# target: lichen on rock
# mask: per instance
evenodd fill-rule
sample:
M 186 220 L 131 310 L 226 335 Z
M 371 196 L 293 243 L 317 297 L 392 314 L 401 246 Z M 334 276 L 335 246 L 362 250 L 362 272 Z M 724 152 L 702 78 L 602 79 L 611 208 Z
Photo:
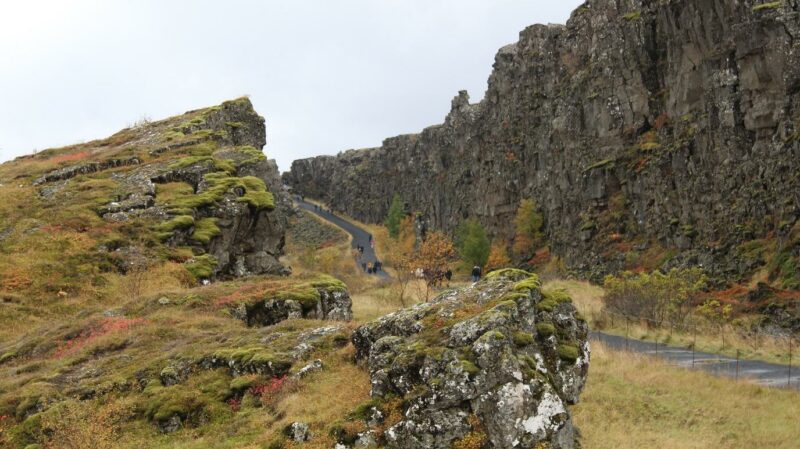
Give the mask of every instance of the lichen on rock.
M 397 423 L 373 422 L 372 427 L 382 427 L 382 444 L 390 448 L 450 448 L 457 440 L 484 438 L 488 448 L 534 447 L 545 442 L 550 448 L 575 448 L 575 432 L 568 406 L 577 402 L 588 373 L 589 350 L 587 324 L 581 320 L 568 297 L 551 304 L 541 291 L 536 276 L 519 270 L 502 270 L 471 286 L 445 293 L 430 302 L 391 314 L 357 329 L 352 338 L 359 360 L 363 361 L 370 373 L 375 408 L 379 409 L 382 402 L 401 397 L 404 403 L 402 418 Z M 575 357 L 563 357 L 563 347 L 574 348 Z

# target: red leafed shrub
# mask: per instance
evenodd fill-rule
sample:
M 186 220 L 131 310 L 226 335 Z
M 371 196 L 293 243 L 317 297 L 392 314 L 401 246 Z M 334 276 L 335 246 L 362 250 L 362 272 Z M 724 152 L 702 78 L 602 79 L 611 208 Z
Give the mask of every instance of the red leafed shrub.
M 226 401 L 229 406 L 234 413 L 239 411 L 241 407 L 241 399 L 233 398 L 232 398 L 227 401 Z
M 63 342 L 55 351 L 54 357 L 59 358 L 74 354 L 91 343 L 104 336 L 129 330 L 137 326 L 144 325 L 147 321 L 143 318 L 107 317 L 102 320 L 98 323 L 84 330 L 76 337 Z
M 13 291 L 22 290 L 32 285 L 33 281 L 26 273 L 22 272 L 12 271 L 13 272 L 4 273 L 0 278 L 0 290 L 5 291 Z
M 259 286 L 260 285 L 247 285 L 225 296 L 219 297 L 216 302 L 216 306 L 224 306 L 230 304 L 236 304 L 242 302 L 246 302 L 250 300 L 255 299 L 261 294 L 263 293 Z
M 543 248 L 536 251 L 534 255 L 527 263 L 532 266 L 537 266 L 545 263 L 550 260 L 551 254 L 548 248 Z
M 83 151 L 75 153 L 62 155 L 54 157 L 50 161 L 55 163 L 70 162 L 81 160 L 86 158 L 91 155 L 91 151 Z
M 250 394 L 256 397 L 260 397 L 262 404 L 268 406 L 273 405 L 276 403 L 282 392 L 290 383 L 289 379 L 285 376 L 280 377 L 275 377 L 263 384 L 253 386 L 249 389 Z
M 262 396 L 276 393 L 280 391 L 284 385 L 287 379 L 286 375 L 281 377 L 274 377 L 268 382 L 264 384 L 256 385 L 250 388 L 250 393 L 255 396 Z

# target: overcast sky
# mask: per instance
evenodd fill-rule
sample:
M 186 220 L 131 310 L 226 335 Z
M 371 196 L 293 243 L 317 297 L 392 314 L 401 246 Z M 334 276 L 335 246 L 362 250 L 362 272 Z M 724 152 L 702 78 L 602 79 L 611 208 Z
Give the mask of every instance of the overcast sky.
M 581 0 L 262 0 L 0 0 L 0 162 L 41 149 L 105 137 L 144 116 L 159 119 L 248 94 L 260 114 L 266 117 L 268 141 L 265 151 L 286 171 L 294 159 L 377 145 L 385 138 L 441 123 L 459 89 L 468 89 L 474 103 L 483 97 L 495 54 L 500 47 L 516 41 L 520 30 L 533 23 L 563 23 Z

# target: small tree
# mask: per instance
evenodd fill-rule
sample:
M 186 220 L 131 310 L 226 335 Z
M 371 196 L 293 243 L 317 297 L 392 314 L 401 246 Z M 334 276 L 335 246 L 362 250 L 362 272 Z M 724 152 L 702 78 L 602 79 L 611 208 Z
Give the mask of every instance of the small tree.
M 644 319 L 654 326 L 659 327 L 667 320 L 674 323 L 682 321 L 689 311 L 688 305 L 693 297 L 705 287 L 707 279 L 702 270 L 698 268 L 690 269 L 674 269 L 666 273 L 655 271 L 651 273 L 640 273 L 624 272 L 617 276 L 607 276 L 604 281 L 605 295 L 605 306 L 613 312 L 620 313 L 630 317 Z
M 506 242 L 497 240 L 492 244 L 487 263 L 487 272 L 511 266 L 512 263 L 507 253 Z
M 730 320 L 732 313 L 732 306 L 729 304 L 724 304 L 716 299 L 709 299 L 697 307 L 697 312 L 712 324 L 718 327 L 722 340 L 722 348 L 725 349 L 725 326 Z
M 515 256 L 527 258 L 532 255 L 541 244 L 543 237 L 541 230 L 544 222 L 542 214 L 538 210 L 538 206 L 534 200 L 530 199 L 523 199 L 518 207 L 514 222 L 515 232 L 512 250 Z
M 385 222 L 387 228 L 391 237 L 397 239 L 400 232 L 400 226 L 404 216 L 404 205 L 399 195 L 395 194 L 392 200 Z
M 437 285 L 442 279 L 450 264 L 457 254 L 454 246 L 452 242 L 446 235 L 438 231 L 429 234 L 426 238 L 420 245 L 409 266 L 415 267 L 414 269 L 422 269 L 424 275 L 426 287 L 425 296 L 427 302 L 431 289 Z
M 385 256 L 395 270 L 395 282 L 392 284 L 392 288 L 396 294 L 401 305 L 406 308 L 406 297 L 409 284 L 416 279 L 414 272 L 417 268 L 414 264 L 415 242 L 416 238 L 414 230 L 414 221 L 412 216 L 406 216 L 400 222 L 398 235 L 392 246 L 391 251 Z
M 471 265 L 483 267 L 485 266 L 489 257 L 490 249 L 490 242 L 483 227 L 477 220 L 469 219 L 462 223 L 457 230 L 457 241 L 458 251 L 462 259 L 467 263 Z

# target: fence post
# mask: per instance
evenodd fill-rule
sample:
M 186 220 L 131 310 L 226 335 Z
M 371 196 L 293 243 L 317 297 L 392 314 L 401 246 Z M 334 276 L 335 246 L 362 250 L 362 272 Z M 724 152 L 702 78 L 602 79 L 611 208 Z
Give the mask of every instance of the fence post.
M 629 319 L 627 315 L 625 315 L 626 321 L 626 330 L 625 339 L 626 337 L 625 344 L 625 348 L 627 352 L 629 349 Z
M 789 335 L 789 362 L 788 375 L 787 384 L 790 389 L 791 387 L 791 383 L 792 361 L 792 337 L 793 336 Z
M 659 343 L 658 339 L 659 335 L 658 336 L 658 331 L 656 328 L 655 338 L 654 336 L 655 344 L 655 353 L 657 357 L 658 355 L 658 349 Z

